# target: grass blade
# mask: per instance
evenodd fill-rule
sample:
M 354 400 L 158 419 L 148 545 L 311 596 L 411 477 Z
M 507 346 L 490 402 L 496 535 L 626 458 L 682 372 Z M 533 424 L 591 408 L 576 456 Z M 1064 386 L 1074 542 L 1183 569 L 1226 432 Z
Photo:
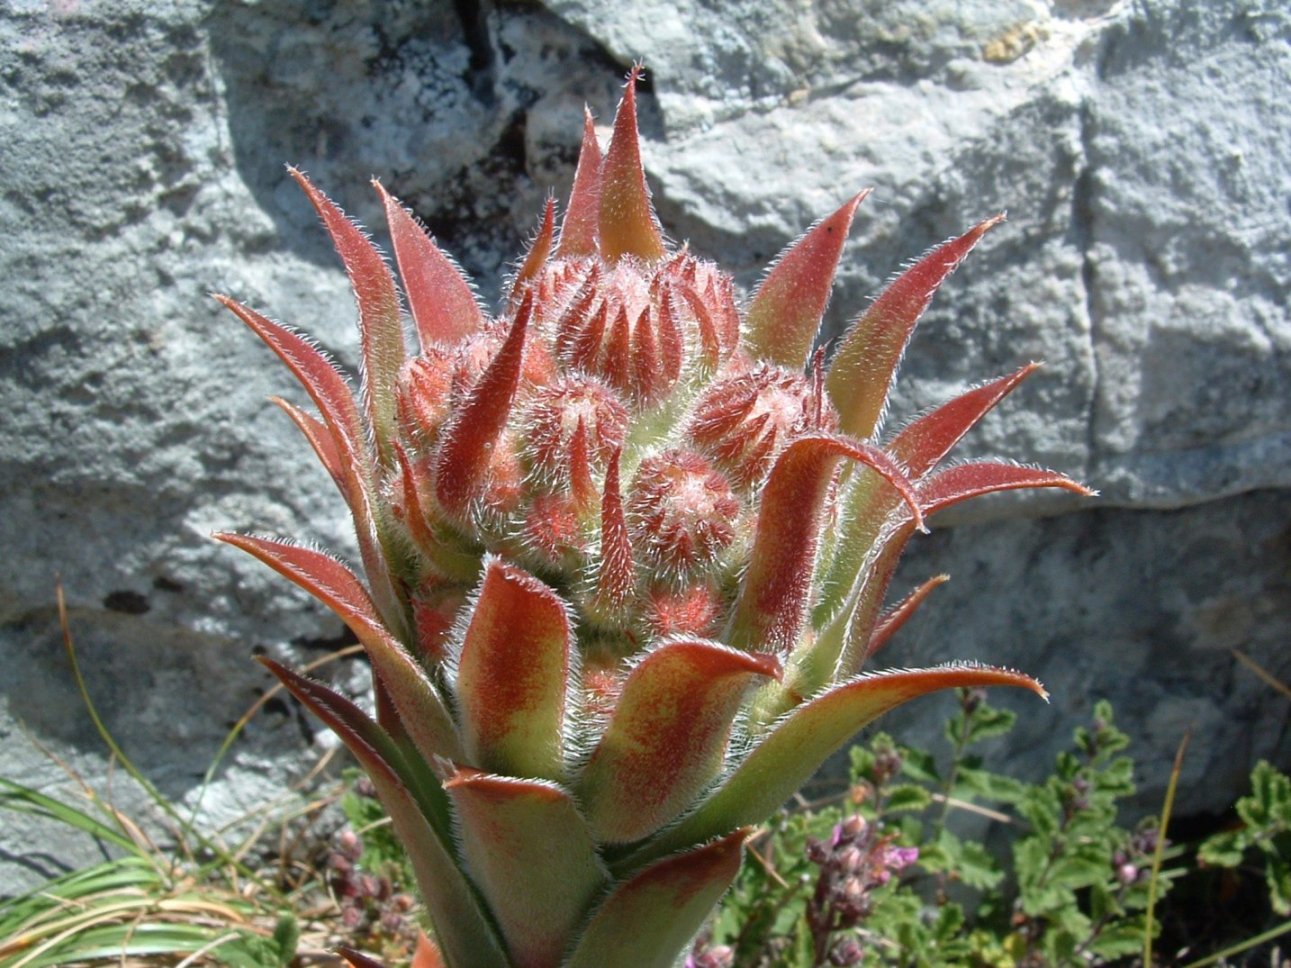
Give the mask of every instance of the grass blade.
M 1165 848 L 1168 824 L 1173 807 L 1175 795 L 1185 753 L 1191 737 L 1191 727 L 1184 734 L 1176 751 L 1166 791 L 1160 818 L 1156 843 L 1152 861 L 1144 923 L 1143 964 L 1146 968 L 1151 968 L 1155 908 L 1163 854 Z

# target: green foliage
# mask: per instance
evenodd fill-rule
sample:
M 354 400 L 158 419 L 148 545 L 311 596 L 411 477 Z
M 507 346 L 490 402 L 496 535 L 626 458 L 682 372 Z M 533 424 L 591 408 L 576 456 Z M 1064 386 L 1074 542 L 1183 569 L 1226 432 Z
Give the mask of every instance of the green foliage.
M 932 968 L 955 965 L 1000 966 L 1110 962 L 1138 951 L 1143 942 L 1149 861 L 1155 846 L 1155 819 L 1132 831 L 1117 826 L 1118 803 L 1134 792 L 1132 761 L 1124 753 L 1129 739 L 1115 727 L 1110 706 L 1098 703 L 1090 726 L 1076 730 L 1071 748 L 1058 756 L 1052 774 L 1034 784 L 985 770 L 980 749 L 1014 727 L 1014 714 L 990 706 L 979 691 L 962 690 L 958 709 L 944 728 L 949 751 L 942 757 L 900 746 L 883 733 L 850 751 L 850 784 L 844 796 L 782 812 L 757 842 L 711 931 L 696 948 L 696 960 L 727 945 L 740 968 L 810 968 L 830 964 Z M 998 820 L 1009 833 L 1011 848 L 1006 866 L 960 823 L 975 813 Z M 897 847 L 918 858 L 867 879 L 859 902 L 847 892 L 848 871 L 870 872 Z M 1253 812 L 1264 818 L 1285 811 L 1291 798 L 1271 791 Z M 1171 871 L 1157 887 L 1160 894 L 1169 889 Z M 849 842 L 848 830 L 864 831 Z
M 247 842 L 231 845 L 198 829 L 190 812 L 187 816 L 148 781 L 107 731 L 81 674 L 60 587 L 57 605 L 67 658 L 86 712 L 112 756 L 113 763 L 145 794 L 166 828 L 168 845 L 159 845 L 146 833 L 147 824 L 125 814 L 85 779 L 60 762 L 79 792 L 55 797 L 0 776 L 0 812 L 24 814 L 84 835 L 109 850 L 110 859 L 53 877 L 28 894 L 0 899 L 0 968 L 37 968 L 95 963 L 125 964 L 135 959 L 192 959 L 238 968 L 284 968 L 294 962 L 300 937 L 298 907 L 309 885 L 291 887 L 249 866 L 245 859 L 270 824 L 265 822 Z M 246 720 L 232 730 L 207 774 L 208 779 Z M 297 817 L 277 804 L 256 813 L 273 811 L 284 826 Z
M 0 968 L 19 965 L 29 968 L 201 953 L 230 968 L 285 968 L 294 960 L 300 929 L 290 899 L 258 882 L 242 879 L 226 853 L 207 865 L 184 859 L 191 844 L 181 843 L 176 851 L 162 850 L 145 837 L 135 825 L 86 787 L 89 809 L 0 778 L 0 810 L 35 815 L 90 835 L 116 849 L 115 858 L 52 878 L 30 893 L 0 901 Z
M 1221 832 L 1206 840 L 1199 849 L 1198 857 L 1204 864 L 1226 868 L 1238 868 L 1250 854 L 1255 853 L 1262 861 L 1271 907 L 1280 916 L 1291 916 L 1291 780 L 1266 761 L 1260 761 L 1253 770 L 1251 778 L 1252 792 L 1237 802 L 1236 809 L 1241 826 L 1234 830 Z

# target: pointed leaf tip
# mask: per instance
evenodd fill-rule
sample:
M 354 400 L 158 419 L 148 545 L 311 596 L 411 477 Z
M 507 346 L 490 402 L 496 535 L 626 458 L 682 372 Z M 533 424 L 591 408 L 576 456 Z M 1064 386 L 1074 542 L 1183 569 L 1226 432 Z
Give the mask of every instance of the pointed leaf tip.
M 322 221 L 347 272 L 358 308 L 363 361 L 363 370 L 370 422 L 383 457 L 388 457 L 387 444 L 395 437 L 397 377 L 406 355 L 397 290 L 389 267 L 365 232 L 299 170 L 289 166 L 288 172 L 306 194 Z
M 307 392 L 330 428 L 336 447 L 352 461 L 366 469 L 366 450 L 363 444 L 363 429 L 352 391 L 345 378 L 332 362 L 307 338 L 224 295 L 216 294 L 213 298 L 235 315 L 265 343 L 288 367 Z
M 730 639 L 737 647 L 785 653 L 793 648 L 801 631 L 814 587 L 813 580 L 820 537 L 822 512 L 835 467 L 841 458 L 855 461 L 873 469 L 898 491 L 918 526 L 923 526 L 917 495 L 902 469 L 883 451 L 870 445 L 830 435 L 813 435 L 796 440 L 780 454 L 765 485 L 749 565 L 739 597 Z
M 826 383 L 828 392 L 840 415 L 840 431 L 863 440 L 874 436 L 883 415 L 896 368 L 917 323 L 937 290 L 988 230 L 1003 221 L 1003 215 L 996 215 L 979 223 L 966 233 L 933 248 L 892 281 L 847 331 L 831 363 Z
M 865 657 L 868 658 L 878 652 L 918 609 L 935 589 L 950 580 L 950 576 L 944 573 L 928 579 L 915 588 L 905 597 L 881 616 L 866 646 Z
M 540 225 L 527 254 L 512 283 L 508 304 L 514 309 L 523 294 L 539 276 L 551 253 L 554 237 L 555 213 L 555 201 L 550 195 L 546 200 Z
M 1039 363 L 1029 363 L 1008 376 L 980 385 L 961 394 L 907 425 L 893 440 L 888 448 L 889 452 L 906 467 L 912 478 L 921 478 L 935 467 L 965 434 L 970 430 L 1007 395 L 1039 367 Z
M 663 238 L 653 206 L 641 159 L 636 104 L 636 83 L 642 69 L 634 67 L 630 73 L 615 117 L 612 138 L 602 164 L 600 181 L 599 234 L 601 253 L 605 261 L 613 263 L 625 256 L 633 256 L 648 262 L 656 261 L 666 254 Z
M 821 324 L 842 252 L 855 211 L 872 190 L 866 189 L 856 195 L 830 216 L 821 220 L 782 252 L 770 269 L 754 296 L 747 315 L 749 349 L 756 358 L 773 362 L 798 371 L 805 365 Z
M 491 456 L 505 429 L 519 385 L 524 361 L 527 329 L 534 302 L 533 292 L 526 291 L 506 339 L 471 391 L 465 403 L 457 409 L 442 433 L 442 440 L 433 461 L 434 493 L 442 509 L 461 522 L 468 519 L 472 501 L 485 489 Z
M 926 478 L 918 487 L 920 501 L 927 517 L 947 508 L 975 497 L 1007 490 L 1039 488 L 1060 488 L 1084 497 L 1093 497 L 1096 492 L 1062 474 L 1045 469 L 999 461 L 982 460 L 966 462 L 948 467 Z
M 390 194 L 377 179 L 371 181 L 382 201 L 400 275 L 423 351 L 435 346 L 452 347 L 483 327 L 484 316 L 469 281 L 454 260 L 440 249 L 412 213 Z
M 563 258 L 596 255 L 598 248 L 600 195 L 601 191 L 601 154 L 590 109 L 585 108 L 583 138 L 568 205 L 561 226 L 558 253 Z

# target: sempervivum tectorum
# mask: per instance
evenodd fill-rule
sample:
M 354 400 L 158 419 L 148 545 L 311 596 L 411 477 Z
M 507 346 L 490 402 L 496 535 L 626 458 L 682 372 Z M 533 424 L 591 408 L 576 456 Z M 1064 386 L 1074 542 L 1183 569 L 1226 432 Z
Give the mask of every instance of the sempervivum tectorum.
M 497 316 L 486 316 L 455 264 L 380 185 L 402 287 L 368 238 L 302 175 L 293 171 L 341 253 L 358 301 L 364 381 L 361 395 L 308 340 L 229 299 L 222 300 L 285 361 L 313 399 L 318 417 L 281 400 L 352 508 L 366 583 L 332 557 L 285 541 L 221 534 L 332 606 L 367 649 L 375 672 L 375 718 L 326 688 L 270 661 L 272 672 L 345 740 L 372 777 L 413 860 L 442 955 L 450 966 L 670 965 L 734 876 L 745 837 L 862 726 L 893 706 L 938 688 L 998 684 L 1043 691 L 1034 679 L 1006 670 L 962 663 L 919 671 L 862 672 L 865 663 L 922 601 L 936 579 L 885 612 L 881 604 L 904 543 L 936 511 L 981 493 L 1028 486 L 1085 490 L 1060 474 L 1004 462 L 943 463 L 948 450 L 1032 368 L 971 390 L 882 439 L 879 426 L 898 359 L 931 295 L 997 218 L 935 248 L 899 276 L 849 328 L 827 363 L 813 345 L 859 194 L 785 250 L 747 301 L 717 267 L 667 243 L 655 219 L 639 156 L 632 75 L 602 157 L 589 117 L 570 201 L 558 232 L 551 203 Z M 404 306 L 420 344 L 415 357 L 405 347 Z

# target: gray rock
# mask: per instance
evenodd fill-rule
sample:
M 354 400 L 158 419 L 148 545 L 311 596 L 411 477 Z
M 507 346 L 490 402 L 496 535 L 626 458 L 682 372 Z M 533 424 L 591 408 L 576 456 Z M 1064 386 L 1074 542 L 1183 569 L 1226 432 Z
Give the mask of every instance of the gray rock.
M 1002 757 L 1030 770 L 1101 694 L 1117 700 L 1121 722 L 1144 746 L 1144 803 L 1155 802 L 1181 723 L 1197 722 L 1184 809 L 1212 809 L 1235 796 L 1255 756 L 1288 761 L 1284 702 L 1232 664 L 1231 646 L 1290 676 L 1277 646 L 1288 633 L 1286 497 L 1291 468 L 1287 161 L 1291 124 L 1281 102 L 1291 71 L 1291 13 L 1270 2 L 836 2 L 744 0 L 716 15 L 702 4 L 620 4 L 591 0 L 526 7 L 390 1 L 13 3 L 0 9 L 0 307 L 0 737 L 0 774 L 51 789 L 61 775 L 28 740 L 37 740 L 88 775 L 103 774 L 105 758 L 70 689 L 51 609 L 55 573 L 64 579 L 90 685 L 124 746 L 168 796 L 190 803 L 224 730 L 269 683 L 248 657 L 256 648 L 300 662 L 343 640 L 341 624 L 271 575 L 206 538 L 217 527 L 299 534 L 354 556 L 342 506 L 291 426 L 263 397 L 292 391 L 289 377 L 205 293 L 224 290 L 309 331 L 348 367 L 355 364 L 351 297 L 320 229 L 280 166 L 298 163 L 358 219 L 380 225 L 369 175 L 411 203 L 493 299 L 547 192 L 568 190 L 584 101 L 608 123 L 625 66 L 640 57 L 651 69 L 642 101 L 647 165 L 664 224 L 749 284 L 786 243 L 865 184 L 877 187 L 858 217 L 828 316 L 835 334 L 904 260 L 991 212 L 1010 211 L 937 299 L 907 359 L 891 422 L 1037 357 L 1049 364 L 966 442 L 966 454 L 993 454 L 1055 466 L 1103 490 L 1101 506 L 1041 499 L 983 502 L 918 547 L 905 573 L 957 572 L 894 654 L 915 661 L 965 655 L 1014 663 L 1047 678 L 1056 701 Z M 206 819 L 219 823 L 306 770 L 323 736 L 288 704 L 255 722 L 203 801 Z M 5 855 L 76 860 L 70 841 L 0 824 Z M 32 882 L 22 860 L 0 863 L 0 889 Z M 921 707 L 902 729 L 937 719 Z

